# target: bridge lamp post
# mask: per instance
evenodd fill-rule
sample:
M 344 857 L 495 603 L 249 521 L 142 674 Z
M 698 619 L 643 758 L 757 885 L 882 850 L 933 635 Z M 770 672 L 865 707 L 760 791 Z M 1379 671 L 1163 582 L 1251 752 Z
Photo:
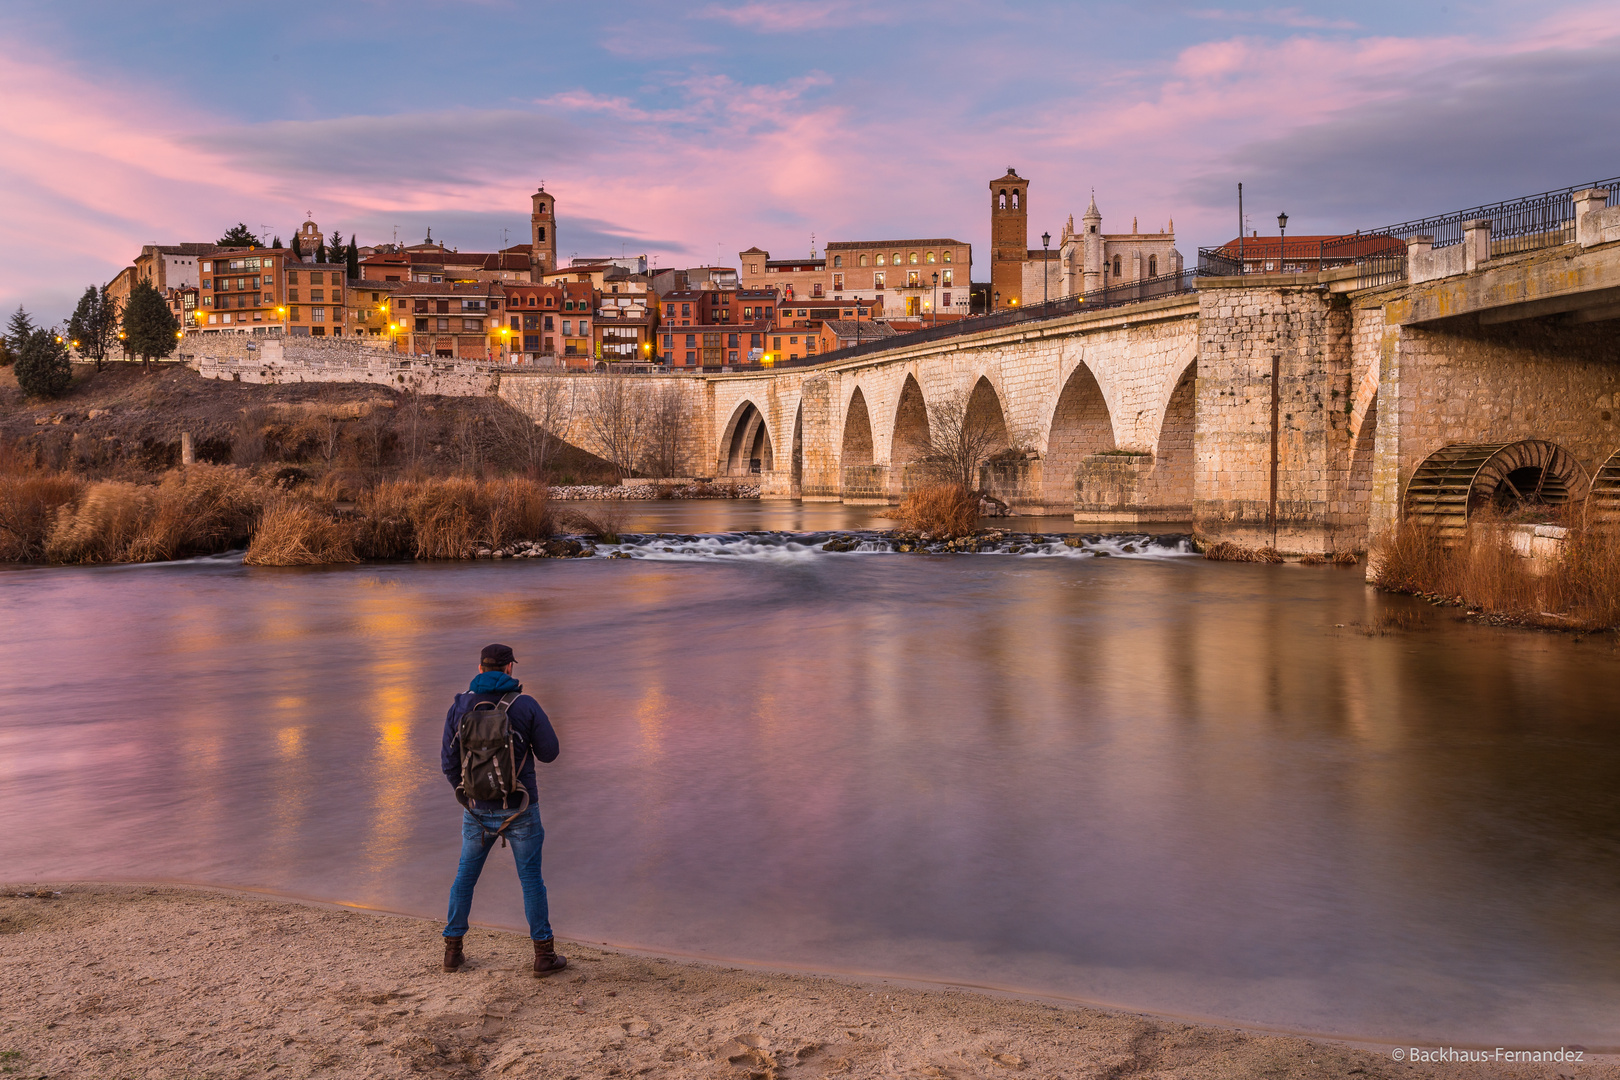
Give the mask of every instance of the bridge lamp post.
M 1043 246 L 1043 306 L 1049 302 L 1049 295 L 1048 280 L 1049 268 L 1048 264 L 1050 236 L 1050 232 L 1043 232 L 1042 236 Z
M 1288 216 L 1285 212 L 1279 214 L 1277 219 L 1279 227 L 1279 250 L 1278 269 L 1280 273 L 1284 270 L 1285 240 L 1285 233 Z
M 937 324 L 938 283 L 940 274 L 936 271 L 932 273 L 933 289 L 932 309 L 933 317 L 932 321 L 935 326 Z

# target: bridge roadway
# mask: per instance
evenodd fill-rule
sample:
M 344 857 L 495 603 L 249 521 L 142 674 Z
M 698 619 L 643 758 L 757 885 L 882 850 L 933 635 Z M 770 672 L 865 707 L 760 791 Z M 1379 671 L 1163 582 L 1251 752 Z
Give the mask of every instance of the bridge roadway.
M 1300 554 L 1358 550 L 1400 518 L 1409 480 L 1429 456 L 1456 445 L 1544 443 L 1564 452 L 1517 450 L 1516 467 L 1557 468 L 1570 498 L 1577 498 L 1620 444 L 1620 211 L 1597 206 L 1578 222 L 1575 242 L 1493 258 L 1488 233 L 1470 232 L 1463 253 L 1411 244 L 1408 280 L 1369 289 L 1354 267 L 1315 273 L 1201 279 L 1196 293 L 924 342 L 807 368 L 645 377 L 677 385 L 688 414 L 686 455 L 692 475 L 757 476 L 767 497 L 894 503 L 917 480 L 932 406 L 960 394 L 1008 449 L 983 471 L 987 487 L 1017 510 L 1110 527 L 1157 521 L 1188 521 L 1204 536 Z M 594 377 L 521 373 L 501 376 L 500 395 L 532 412 L 541 380 L 565 378 L 576 401 Z M 577 407 L 566 438 L 589 448 L 593 443 Z M 1472 503 L 1492 494 L 1463 485 Z

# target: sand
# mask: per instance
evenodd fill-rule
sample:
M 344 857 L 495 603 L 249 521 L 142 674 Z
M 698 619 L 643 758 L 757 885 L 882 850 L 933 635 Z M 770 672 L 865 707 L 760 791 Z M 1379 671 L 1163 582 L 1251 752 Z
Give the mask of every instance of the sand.
M 668 960 L 561 941 L 570 969 L 538 981 L 527 969 L 533 956 L 526 936 L 476 928 L 467 936 L 468 967 L 444 974 L 439 923 L 236 893 L 165 886 L 18 884 L 0 889 L 0 1077 L 186 1078 L 299 1077 L 677 1078 L 951 1077 L 1184 1078 L 1620 1076 L 1613 1058 L 1554 1066 L 1397 1065 L 1388 1052 L 956 990 L 931 990 Z

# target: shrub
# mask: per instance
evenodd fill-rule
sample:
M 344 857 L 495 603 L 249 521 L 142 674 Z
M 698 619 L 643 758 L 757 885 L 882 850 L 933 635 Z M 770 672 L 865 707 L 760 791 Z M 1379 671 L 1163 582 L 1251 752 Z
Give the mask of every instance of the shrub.
M 247 544 L 269 490 L 242 470 L 228 466 L 196 465 L 167 473 L 157 486 L 108 481 L 91 484 L 75 508 L 60 512 L 46 545 L 46 555 L 54 561 L 87 563 L 160 561 L 218 552 Z
M 282 499 L 270 505 L 263 514 L 244 558 L 245 564 L 278 566 L 335 564 L 359 562 L 359 558 L 355 551 L 354 531 L 347 523 L 335 520 L 328 514 L 311 504 L 290 499 Z
M 1213 561 L 1222 561 L 1276 564 L 1283 562 L 1282 556 L 1270 547 L 1256 549 L 1250 548 L 1228 541 L 1217 541 L 1205 545 L 1202 552 L 1205 559 Z
M 921 485 L 905 495 L 893 517 L 902 528 L 944 539 L 951 539 L 973 535 L 977 529 L 979 514 L 979 496 L 964 485 L 953 483 Z

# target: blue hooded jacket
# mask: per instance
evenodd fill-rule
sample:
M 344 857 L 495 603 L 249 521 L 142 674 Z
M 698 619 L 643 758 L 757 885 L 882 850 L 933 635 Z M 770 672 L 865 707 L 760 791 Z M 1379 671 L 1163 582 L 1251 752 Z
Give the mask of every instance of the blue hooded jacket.
M 441 769 L 453 788 L 460 784 L 461 778 L 459 731 L 462 715 L 480 702 L 498 702 L 501 696 L 515 691 L 520 693 L 507 711 L 520 763 L 518 779 L 529 793 L 531 805 L 538 805 L 538 791 L 534 763 L 536 759 L 546 763 L 556 760 L 560 751 L 558 738 L 546 714 L 534 698 L 521 693 L 522 685 L 503 671 L 485 671 L 473 679 L 467 692 L 457 695 L 446 717 L 441 750 Z M 476 809 L 502 809 L 500 802 L 479 800 L 474 805 Z

